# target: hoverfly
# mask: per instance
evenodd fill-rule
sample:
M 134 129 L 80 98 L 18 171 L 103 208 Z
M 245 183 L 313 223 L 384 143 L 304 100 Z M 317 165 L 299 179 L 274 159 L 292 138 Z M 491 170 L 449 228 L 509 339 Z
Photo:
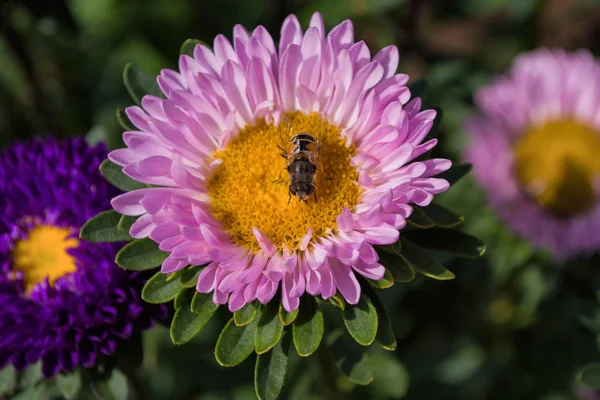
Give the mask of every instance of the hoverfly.
M 308 198 L 312 195 L 317 199 L 315 188 L 315 176 L 317 171 L 318 155 L 322 144 L 317 140 L 313 134 L 306 132 L 296 133 L 290 121 L 282 115 L 279 127 L 282 145 L 277 147 L 281 150 L 281 156 L 286 160 L 287 164 L 286 169 L 288 173 L 290 181 L 289 186 L 289 196 L 288 205 L 292 195 L 297 197 L 301 201 L 307 202 Z

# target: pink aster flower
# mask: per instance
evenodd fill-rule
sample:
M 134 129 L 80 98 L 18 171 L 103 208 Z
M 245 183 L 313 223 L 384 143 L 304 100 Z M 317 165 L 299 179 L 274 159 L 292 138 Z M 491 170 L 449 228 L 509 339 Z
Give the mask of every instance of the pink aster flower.
M 394 244 L 412 211 L 411 204 L 428 205 L 435 195 L 448 189 L 448 181 L 433 177 L 452 165 L 445 159 L 414 161 L 437 145 L 435 139 L 424 141 L 437 114 L 432 110 L 421 110 L 421 99 L 410 99 L 406 74 L 396 74 L 399 57 L 397 47 L 389 46 L 372 56 L 364 41 L 355 42 L 352 23 L 347 20 L 326 33 L 321 15 L 315 13 L 305 33 L 293 14 L 284 21 L 278 47 L 262 25 L 250 33 L 239 25 L 234 28 L 233 44 L 222 35 L 215 37 L 213 49 L 197 44 L 191 57 L 183 54 L 179 61 L 179 71 L 163 70 L 157 81 L 166 98 L 144 96 L 141 107 L 129 107 L 126 114 L 139 130 L 124 132 L 126 148 L 113 151 L 109 156 L 131 178 L 154 186 L 115 197 L 111 203 L 118 213 L 139 217 L 129 231 L 134 238 L 150 237 L 169 255 L 162 265 L 162 273 L 172 273 L 191 265 L 206 265 L 199 277 L 196 289 L 201 293 L 213 293 L 213 301 L 234 311 L 255 300 L 265 304 L 279 292 L 285 310 L 295 311 L 304 292 L 327 299 L 339 292 L 348 303 L 357 304 L 361 291 L 357 275 L 379 281 L 385 272 L 374 246 Z M 317 197 L 311 196 L 306 203 L 290 199 L 287 164 L 278 147 L 290 142 L 280 124 L 283 115 L 290 121 L 295 133 L 308 132 L 321 142 L 314 182 Z
M 547 249 L 558 259 L 592 252 L 600 248 L 600 235 L 596 234 L 600 226 L 600 123 L 600 65 L 588 51 L 581 51 L 570 54 L 560 50 L 541 49 L 518 57 L 507 75 L 499 77 L 476 94 L 475 101 L 480 113 L 467 121 L 470 141 L 465 157 L 474 164 L 474 176 L 487 194 L 489 201 L 510 228 L 539 248 Z

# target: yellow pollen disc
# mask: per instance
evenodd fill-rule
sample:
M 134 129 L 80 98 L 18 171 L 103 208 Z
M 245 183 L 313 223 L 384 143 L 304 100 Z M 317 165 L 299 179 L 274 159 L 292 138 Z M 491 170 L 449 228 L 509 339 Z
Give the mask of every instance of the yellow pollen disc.
M 277 147 L 283 145 L 286 150 L 291 137 L 285 133 L 283 144 L 279 127 L 266 123 L 262 118 L 256 125 L 243 128 L 237 137 L 231 140 L 226 148 L 213 155 L 223 161 L 208 180 L 208 193 L 211 199 L 211 212 L 231 235 L 236 243 L 254 251 L 261 249 L 251 229 L 255 226 L 268 237 L 277 248 L 297 249 L 301 240 L 311 227 L 314 239 L 328 234 L 337 228 L 336 219 L 344 207 L 352 208 L 360 199 L 360 189 L 357 183 L 358 173 L 349 160 L 355 153 L 355 146 L 346 146 L 346 141 L 340 137 L 340 129 L 331 125 L 315 113 L 308 115 L 297 113 L 286 114 L 293 127 L 293 135 L 305 132 L 314 136 L 322 145 L 318 155 L 315 189 L 317 200 L 311 195 L 306 204 L 293 195 L 288 205 L 290 179 L 286 170 L 287 162 L 281 155 L 281 150 Z
M 594 206 L 596 199 L 596 194 L 594 188 L 594 181 L 600 177 L 600 132 L 589 126 L 573 120 L 568 119 L 548 122 L 543 125 L 531 128 L 516 145 L 516 173 L 518 178 L 538 204 L 551 213 L 559 217 L 568 217 L 584 213 Z
M 51 285 L 59 278 L 76 270 L 76 266 L 74 257 L 67 253 L 67 249 L 77 247 L 79 240 L 75 238 L 69 238 L 70 232 L 70 228 L 62 228 L 49 226 L 37 225 L 29 234 L 28 238 L 17 242 L 13 252 L 14 270 L 23 272 L 25 288 L 28 293 L 36 284 L 42 282 L 47 276 Z

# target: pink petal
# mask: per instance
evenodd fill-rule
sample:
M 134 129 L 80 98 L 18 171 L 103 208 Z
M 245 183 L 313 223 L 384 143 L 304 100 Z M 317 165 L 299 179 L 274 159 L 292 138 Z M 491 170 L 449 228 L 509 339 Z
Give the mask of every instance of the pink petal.
M 359 300 L 361 291 L 360 286 L 355 276 L 350 267 L 341 263 L 335 259 L 330 259 L 330 266 L 336 286 L 346 301 L 350 304 L 357 304 Z

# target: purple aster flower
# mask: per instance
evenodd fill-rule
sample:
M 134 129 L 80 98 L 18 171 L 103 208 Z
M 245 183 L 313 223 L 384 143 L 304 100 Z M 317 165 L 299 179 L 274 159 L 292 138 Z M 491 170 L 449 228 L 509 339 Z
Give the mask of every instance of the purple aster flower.
M 90 148 L 83 139 L 59 141 L 52 139 L 44 139 L 15 144 L 0 154 L 0 299 L 0 368 L 11 362 L 18 371 L 41 359 L 43 375 L 48 379 L 60 371 L 69 372 L 79 366 L 94 367 L 103 355 L 109 356 L 114 354 L 119 343 L 128 338 L 135 332 L 152 326 L 153 317 L 161 316 L 162 308 L 143 303 L 139 294 L 146 280 L 140 273 L 131 273 L 116 267 L 113 260 L 121 244 L 96 244 L 78 240 L 79 229 L 86 220 L 109 207 L 109 200 L 120 192 L 103 179 L 97 168 L 108 152 L 103 144 Z
M 600 235 L 595 234 L 600 227 L 600 102 L 600 65 L 587 50 L 569 54 L 561 50 L 542 49 L 518 57 L 507 75 L 498 78 L 477 93 L 475 99 L 480 113 L 467 122 L 471 141 L 465 155 L 474 164 L 474 175 L 486 192 L 490 202 L 507 224 L 518 234 L 526 238 L 537 247 L 546 249 L 558 259 L 594 252 L 600 247 Z
M 207 265 L 200 274 L 196 289 L 202 293 L 213 293 L 213 301 L 234 311 L 255 300 L 265 304 L 280 290 L 282 304 L 288 312 L 297 309 L 300 297 L 305 293 L 326 299 L 339 292 L 348 303 L 357 304 L 361 290 L 356 274 L 379 281 L 385 272 L 374 246 L 395 243 L 412 210 L 411 204 L 428 205 L 436 194 L 448 189 L 448 181 L 432 177 L 451 167 L 446 159 L 415 160 L 436 146 L 436 139 L 425 141 L 437 112 L 421 109 L 421 99 L 410 99 L 407 75 L 396 73 L 399 57 L 396 46 L 388 46 L 372 56 L 364 41 L 355 42 L 352 22 L 346 21 L 326 33 L 321 15 L 315 13 L 305 33 L 293 14 L 284 21 L 278 48 L 267 31 L 261 25 L 251 33 L 238 24 L 233 30 L 233 44 L 222 35 L 215 37 L 213 49 L 197 44 L 192 56 L 181 55 L 178 71 L 163 70 L 157 81 L 166 98 L 145 95 L 140 106 L 127 108 L 127 115 L 139 130 L 123 133 L 127 148 L 115 150 L 108 155 L 129 177 L 144 183 L 159 186 L 129 192 L 112 199 L 113 209 L 125 215 L 140 216 L 129 232 L 136 238 L 150 237 L 169 255 L 162 265 L 162 273 L 172 273 L 191 265 Z M 321 144 L 318 153 L 311 139 L 289 144 L 294 135 L 306 133 Z

